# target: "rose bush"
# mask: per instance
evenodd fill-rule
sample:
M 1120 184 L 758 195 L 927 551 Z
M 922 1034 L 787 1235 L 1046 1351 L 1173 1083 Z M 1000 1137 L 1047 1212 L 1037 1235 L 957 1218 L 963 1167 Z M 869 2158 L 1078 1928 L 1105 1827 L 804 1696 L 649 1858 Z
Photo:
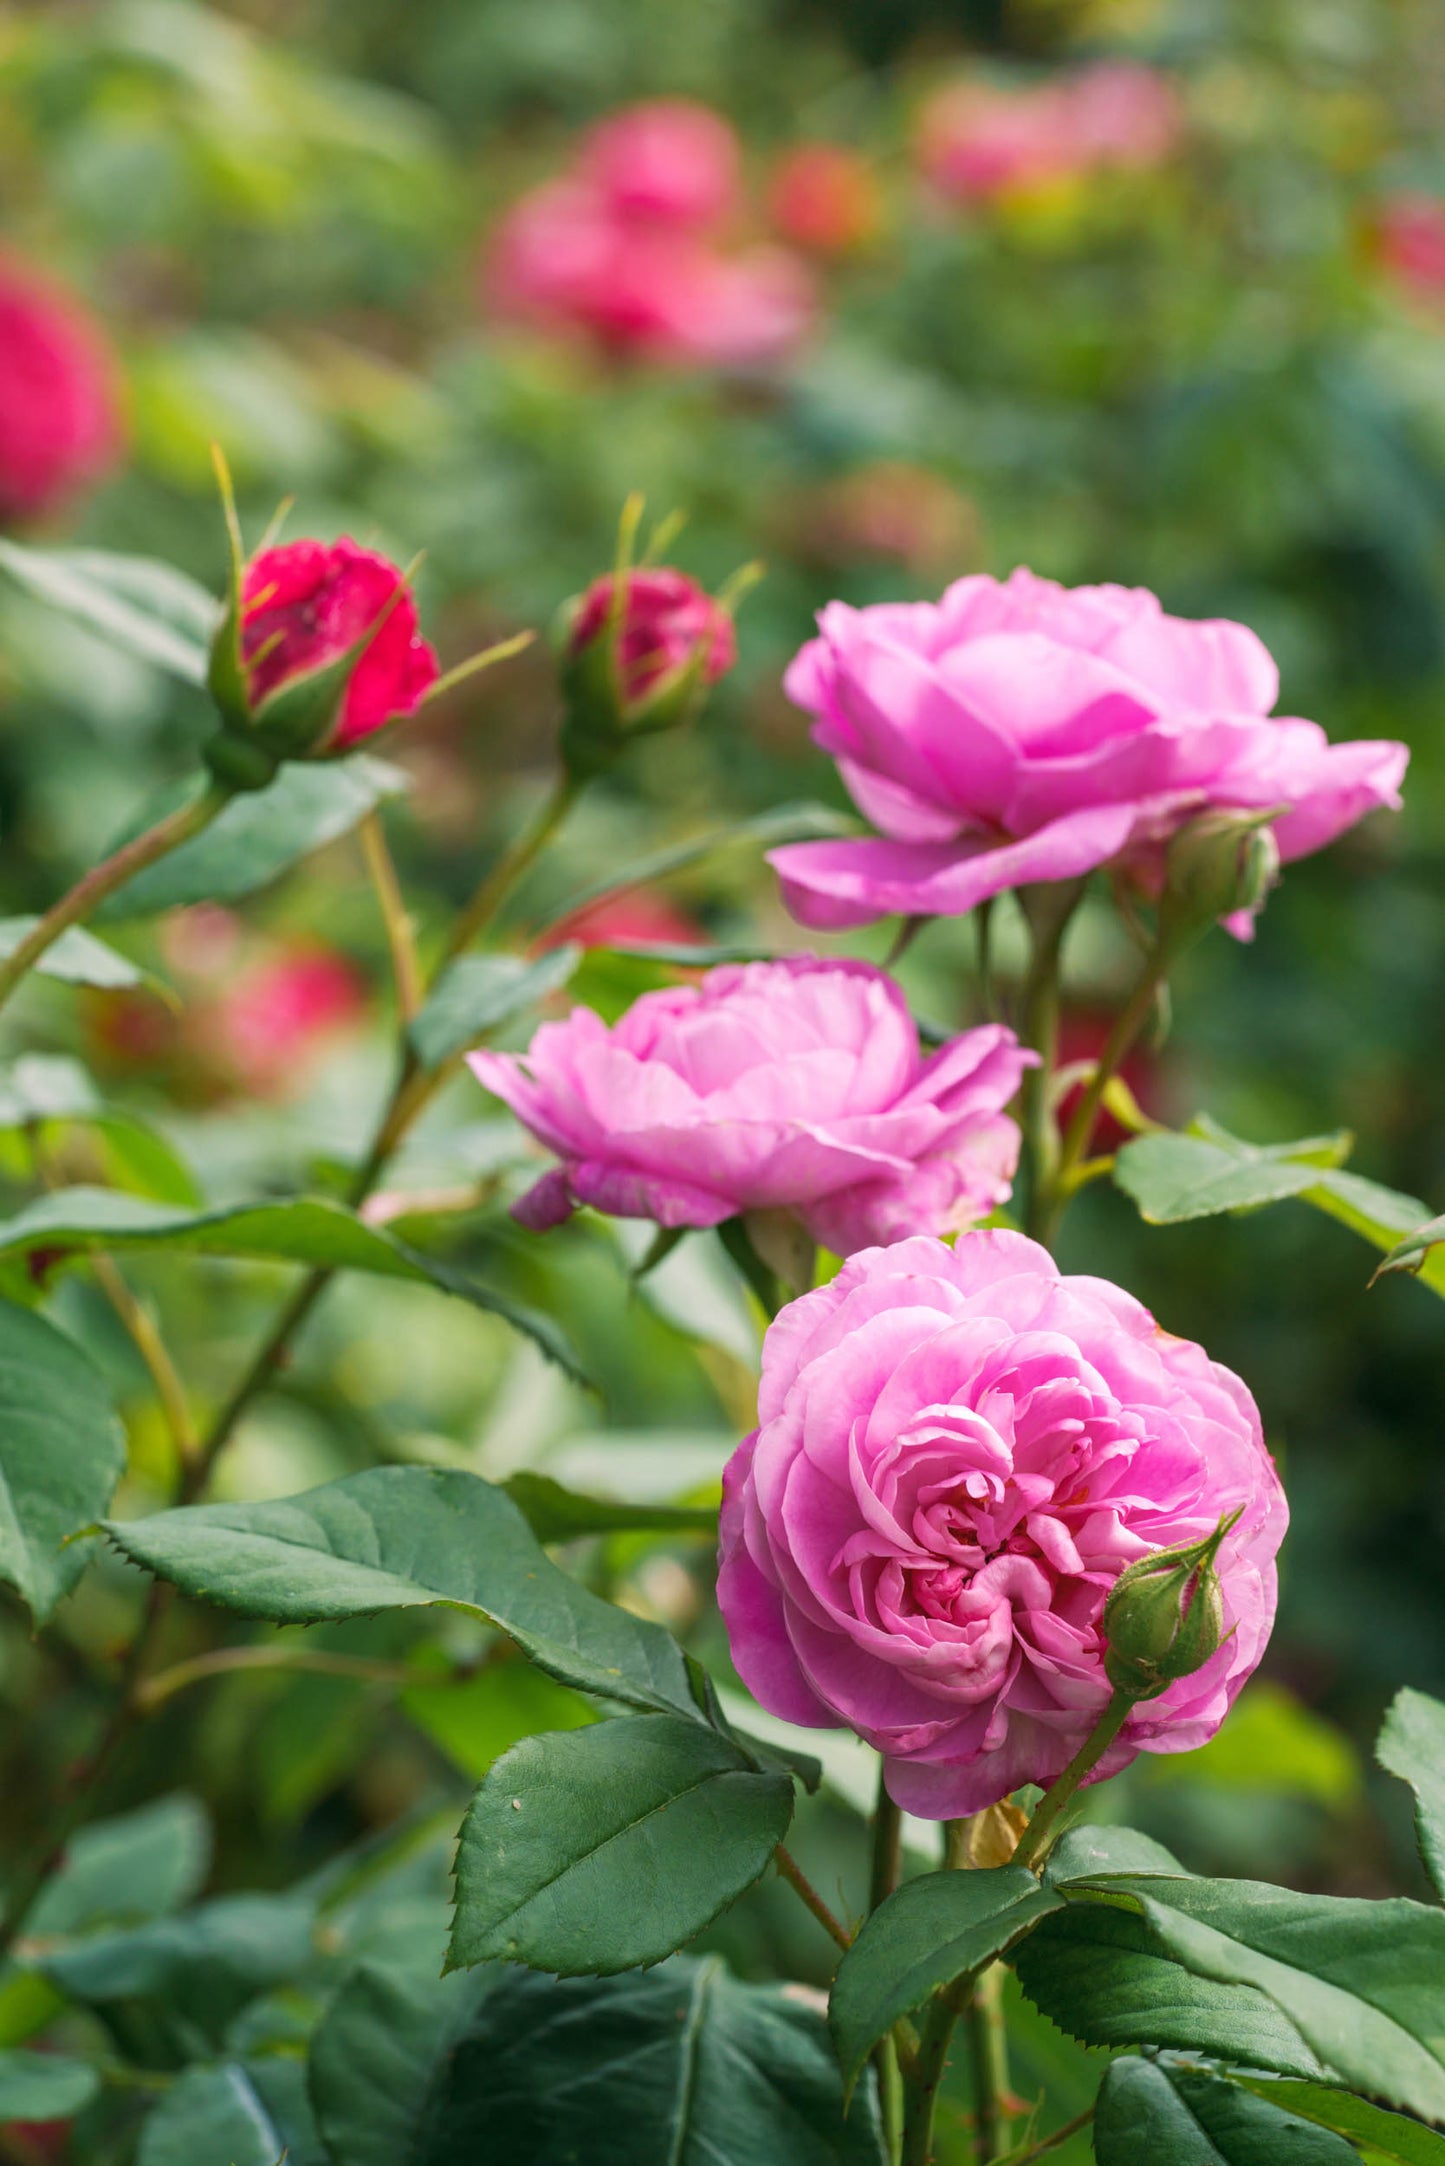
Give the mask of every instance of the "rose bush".
M 796 1724 L 853 1727 L 884 1755 L 889 1794 L 909 1812 L 942 1820 L 978 1812 L 1026 1783 L 1049 1784 L 1064 1770 L 1109 1702 L 1101 1611 L 1120 1571 L 1150 1551 L 1204 1539 L 1227 1513 L 1240 1512 L 1218 1560 L 1228 1638 L 1204 1666 L 1138 1707 L 1094 1773 L 1111 1774 L 1140 1753 L 1190 1750 L 1213 1735 L 1266 1646 L 1276 1603 L 1275 1557 L 1288 1515 L 1249 1391 L 1198 1347 L 1162 1332 L 1141 1304 L 1105 1281 L 1060 1275 L 1047 1251 L 1012 1232 L 976 1232 L 949 1247 L 923 1238 L 856 1254 L 834 1280 L 783 1309 L 765 1341 L 758 1426 L 726 1473 L 719 1597 L 739 1673 L 764 1708 Z
M 845 784 L 881 837 L 793 844 L 771 853 L 791 911 L 809 927 L 843 928 L 894 912 L 917 916 L 960 914 L 1007 888 L 1074 877 L 1113 862 L 1145 887 L 1158 885 L 1160 843 L 1201 810 L 1278 811 L 1273 831 L 1282 862 L 1317 851 L 1373 808 L 1397 804 L 1408 749 L 1385 740 L 1331 744 L 1315 722 L 1273 717 L 1279 677 L 1265 645 L 1244 625 L 1173 618 L 1147 590 L 1108 586 L 1067 589 L 1019 568 L 1004 582 L 979 574 L 955 582 L 937 604 L 828 605 L 785 679 L 790 699 L 814 717 L 813 741 L 836 758 Z
M 714 969 L 698 984 L 642 995 L 611 1030 L 588 1008 L 540 1029 L 525 1057 L 479 1051 L 470 1058 L 475 1075 L 564 1161 L 515 1206 L 524 1224 L 556 1224 L 580 1204 L 673 1227 L 709 1227 L 750 1209 L 793 1208 L 816 1239 L 840 1253 L 914 1230 L 951 1231 L 980 1218 L 1006 1197 L 1018 1150 L 1018 1127 L 1004 1112 L 1030 1057 L 1001 1025 L 965 1032 L 925 1060 L 901 991 L 886 975 L 863 963 L 797 958 Z

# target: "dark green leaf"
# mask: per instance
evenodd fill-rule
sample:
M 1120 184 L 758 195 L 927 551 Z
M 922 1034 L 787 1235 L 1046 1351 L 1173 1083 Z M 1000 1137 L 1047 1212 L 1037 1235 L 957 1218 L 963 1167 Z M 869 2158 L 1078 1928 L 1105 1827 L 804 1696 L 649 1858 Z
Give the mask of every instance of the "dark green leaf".
M 503 1484 L 541 1543 L 557 1543 L 588 1535 L 623 1532 L 696 1533 L 716 1538 L 718 1515 L 715 1507 L 678 1505 L 634 1505 L 591 1497 L 569 1490 L 548 1476 L 522 1471 Z
M 102 1375 L 74 1342 L 37 1315 L 0 1301 L 0 1579 L 14 1588 L 39 1622 L 44 1620 L 82 1572 L 89 1557 L 83 1545 L 61 1547 L 104 1513 L 125 1464 L 125 1440 Z
M 329 1198 L 304 1197 L 237 1205 L 196 1212 L 118 1191 L 78 1186 L 42 1197 L 0 1225 L 0 1256 L 37 1248 L 59 1251 L 159 1247 L 218 1257 L 286 1262 L 331 1270 L 347 1269 L 434 1286 L 502 1319 L 527 1336 L 579 1383 L 588 1381 L 567 1338 L 552 1320 L 403 1242 Z
M 1185 1869 L 1167 1848 L 1148 1836 L 1128 1827 L 1084 1822 L 1066 1831 L 1051 1852 L 1045 1874 L 1046 1881 L 1058 1885 L 1085 1878 L 1109 1874 L 1162 1874 L 1177 1878 Z
M 484 1970 L 437 1981 L 401 1978 L 364 1965 L 345 1983 L 316 2034 L 311 2084 L 320 2130 L 338 2166 L 464 2166 L 491 2159 L 538 2166 L 877 2166 L 883 2161 L 871 2081 L 860 2088 L 846 2117 L 836 2067 L 823 2023 L 785 1991 L 736 1982 L 717 1961 L 678 1958 L 655 1970 L 610 1979 L 553 1981 L 535 1974 Z
M 567 983 L 581 961 L 583 949 L 569 942 L 533 961 L 509 954 L 462 955 L 447 968 L 409 1029 L 411 1044 L 424 1069 L 433 1070 Z
M 1135 1911 L 1083 1903 L 1043 1921 L 1016 1949 L 1011 1958 L 1025 1992 L 1044 2015 L 1084 2045 L 1114 2048 L 1150 2044 L 1200 2051 L 1294 2075 L 1318 2077 L 1329 2073 L 1295 2027 L 1267 1995 L 1256 1988 L 1198 1976 L 1162 1951 L 1156 1936 Z
M 481 1615 L 510 1636 L 543 1669 L 562 1682 L 631 1705 L 704 1719 L 685 1656 L 668 1632 L 588 1593 L 549 1560 L 509 1497 L 479 1477 L 460 1470 L 377 1468 L 283 1501 L 256 1505 L 193 1507 L 107 1528 L 126 1555 L 194 1595 L 277 1623 L 311 1623 L 398 1608 L 446 1605 Z
M 1382 1767 L 1410 1785 L 1416 1798 L 1416 1826 L 1421 1855 L 1437 1892 L 1445 1897 L 1445 1705 L 1422 1693 L 1408 1688 L 1401 1691 L 1389 1709 L 1377 1743 L 1377 1756 Z
M 650 1714 L 526 1739 L 500 1758 L 477 1791 L 463 1825 L 456 1869 L 457 1903 L 449 1966 L 506 1958 L 564 1975 L 606 1974 L 656 1962 L 679 1949 L 763 1872 L 792 1815 L 792 1783 L 785 1775 L 759 1772 L 720 1734 L 684 1718 Z
M 367 813 L 408 786 L 401 771 L 365 753 L 341 760 L 285 763 L 266 788 L 236 796 L 205 831 L 123 884 L 96 914 L 101 922 L 143 916 L 206 900 L 235 901 L 263 887 L 311 853 L 352 830 Z M 147 807 L 144 824 L 171 807 Z
M 211 1834 L 205 1810 L 197 1799 L 180 1792 L 119 1816 L 94 1822 L 69 1839 L 60 1866 L 50 1877 L 25 1926 L 27 1942 L 36 1943 L 93 1932 L 102 1927 L 128 1925 L 171 1913 L 193 1899 L 204 1882 L 211 1856 Z
M 301 2063 L 259 2058 L 188 2068 L 146 2118 L 136 2156 L 136 2166 L 246 2166 L 279 2166 L 284 2154 L 285 2166 L 325 2166 L 325 2155 L 312 2125 Z
M 143 982 L 146 973 L 82 927 L 71 927 L 61 934 L 33 966 L 38 973 L 65 982 L 108 990 L 129 989 Z M 8 958 L 40 921 L 35 915 L 0 919 L 0 959 Z
M 1197 1981 L 1250 1986 L 1269 1996 L 1318 2058 L 1322 2069 L 1346 2084 L 1428 2118 L 1445 2117 L 1445 1912 L 1404 1900 L 1374 1902 L 1306 1895 L 1260 1882 L 1121 1876 L 1071 1884 L 1069 1897 L 1137 1908 L 1157 1950 L 1185 1967 Z M 1138 2042 L 1187 2043 L 1218 2052 L 1213 2040 L 1146 2037 Z M 1259 2050 L 1228 2050 L 1230 2056 L 1258 2066 L 1266 2058 Z M 1273 2062 L 1288 2074 L 1307 2071 Z
M 1215 2166 L 1358 2166 L 1357 2154 L 1342 2137 L 1291 2115 L 1210 2071 L 1170 2056 L 1157 2061 L 1128 2056 L 1115 2060 L 1106 2071 L 1096 2107 L 1094 2145 L 1099 2166 Z
M 220 605 L 209 593 L 167 562 L 90 550 L 34 550 L 0 538 L 0 568 L 33 595 L 85 625 L 90 631 L 183 681 L 199 686 L 205 682 L 208 643 L 220 615 Z
M 570 896 L 555 913 L 551 922 L 560 924 L 579 911 L 609 895 L 648 883 L 683 869 L 724 848 L 745 845 L 760 849 L 792 841 L 827 838 L 857 832 L 853 819 L 816 803 L 794 804 L 710 830 L 631 862 L 622 878 L 613 873 Z
M 38 2122 L 67 2119 L 79 2112 L 97 2092 L 100 2083 L 95 2070 L 83 2061 L 58 2054 L 16 2050 L 0 2050 L 0 2125 L 17 2121 Z
M 1291 2115 L 1341 2133 L 1362 2149 L 1373 2166 L 1445 2166 L 1445 2136 L 1419 2123 L 1344 2091 L 1289 2079 L 1276 2079 L 1235 2070 L 1229 2072 L 1231 2081 L 1285 2109 Z
M 1024 1867 L 1008 1865 L 990 1869 L 930 1873 L 907 1882 L 870 1915 L 839 1967 L 830 1999 L 830 2017 L 846 2084 L 854 2082 L 874 2046 L 899 2019 L 921 2006 L 933 1993 L 1005 1951 L 1043 1918 L 1063 1907 L 1064 1896 L 1044 1886 Z

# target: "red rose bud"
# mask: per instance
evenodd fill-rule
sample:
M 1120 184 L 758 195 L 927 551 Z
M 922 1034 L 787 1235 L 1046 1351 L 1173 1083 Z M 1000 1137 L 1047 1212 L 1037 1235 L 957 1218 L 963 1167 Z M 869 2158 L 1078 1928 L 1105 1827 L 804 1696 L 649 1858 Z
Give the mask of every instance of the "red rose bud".
M 562 681 L 568 709 L 562 732 L 562 755 L 573 776 L 595 775 L 611 764 L 633 735 L 664 729 L 691 718 L 708 688 L 736 661 L 736 641 L 730 610 L 677 569 L 630 569 L 601 577 L 562 610 L 558 626 Z
M 331 545 L 308 539 L 264 550 L 242 568 L 238 592 L 212 650 L 211 685 L 226 725 L 207 753 L 220 778 L 242 788 L 260 786 L 283 759 L 335 756 L 415 711 L 440 675 L 436 654 L 420 634 L 415 604 L 403 572 L 387 559 L 344 537 Z
M 1104 1670 L 1113 1688 L 1137 1700 L 1156 1698 L 1173 1682 L 1198 1670 L 1216 1653 L 1224 1638 L 1223 1605 L 1215 1558 L 1224 1539 L 1238 1515 L 1223 1519 L 1212 1533 L 1196 1544 L 1146 1555 L 1121 1573 L 1103 1609 L 1103 1627 L 1107 1643 Z

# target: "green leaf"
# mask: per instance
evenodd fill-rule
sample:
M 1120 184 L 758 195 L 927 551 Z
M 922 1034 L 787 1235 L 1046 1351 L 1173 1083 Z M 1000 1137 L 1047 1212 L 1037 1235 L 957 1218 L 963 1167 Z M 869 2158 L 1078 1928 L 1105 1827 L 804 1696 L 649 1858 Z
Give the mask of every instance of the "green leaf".
M 387 1467 L 345 1478 L 288 1500 L 257 1505 L 192 1507 L 106 1527 L 124 1554 L 197 1597 L 276 1623 L 313 1623 L 399 1608 L 447 1605 L 480 1616 L 511 1637 L 538 1666 L 561 1682 L 629 1705 L 704 1719 L 686 1656 L 665 1629 L 593 1596 L 551 1562 L 509 1497 L 479 1477 L 460 1470 Z
M 40 974 L 68 983 L 109 990 L 129 989 L 143 982 L 146 973 L 82 927 L 71 927 L 61 934 L 32 967 Z M 0 919 L 0 960 L 10 957 L 39 922 L 37 915 Z
M 1112 1874 L 1160 1874 L 1176 1878 L 1185 1870 L 1169 1850 L 1149 1836 L 1128 1827 L 1085 1822 L 1066 1830 L 1050 1854 L 1045 1873 L 1046 1880 L 1056 1885 Z
M 804 2166 L 884 2166 L 872 2085 L 862 2087 L 845 2117 L 837 2069 L 822 2022 L 784 1990 L 739 1983 L 713 1959 L 677 1958 L 658 1969 L 610 1979 L 562 1980 L 499 1969 L 456 1974 L 442 1981 L 401 1976 L 363 1965 L 346 1980 L 318 2030 L 312 2056 L 312 2090 L 319 2128 L 337 2166 L 463 2166 L 487 2158 L 541 2166 Z
M 189 2067 L 145 2119 L 136 2156 L 136 2166 L 237 2166 L 293 2166 L 324 2166 L 325 2156 L 312 2125 L 302 2065 L 274 2058 Z
M 1083 2045 L 1112 2048 L 1153 2045 L 1200 2051 L 1294 2075 L 1319 2078 L 1329 2073 L 1292 2023 L 1264 1991 L 1248 1985 L 1225 1983 L 1196 1975 L 1161 1949 L 1159 1940 L 1136 1911 L 1082 1903 L 1043 1921 L 1016 1949 L 1011 1958 L 1024 1991 L 1042 2014 Z
M 103 1376 L 78 1346 L 44 1319 L 6 1302 L 0 1302 L 0 1580 L 14 1588 L 38 1622 L 43 1622 L 84 1570 L 89 1557 L 82 1546 L 61 1547 L 105 1512 L 125 1463 L 125 1440 Z
M 16 2121 L 37 2122 L 67 2119 L 79 2112 L 95 2096 L 100 2086 L 96 2071 L 84 2061 L 57 2054 L 17 2050 L 0 2050 L 0 2126 Z
M 551 1319 L 405 1243 L 329 1198 L 304 1197 L 229 1206 L 198 1212 L 113 1190 L 76 1186 L 40 1198 L 0 1226 L 0 1256 L 35 1249 L 78 1251 L 157 1247 L 216 1257 L 282 1262 L 330 1270 L 348 1269 L 432 1286 L 499 1317 L 526 1336 L 579 1383 L 590 1382 L 566 1336 Z
M 46 1145 L 80 1128 L 92 1138 L 115 1184 L 170 1202 L 198 1208 L 202 1199 L 189 1168 L 166 1139 L 130 1114 L 105 1107 L 94 1081 L 82 1063 L 65 1055 L 24 1055 L 0 1073 L 0 1130 L 23 1131 L 38 1127 Z
M 1064 1897 L 1041 1883 L 1024 1867 L 1007 1865 L 998 1868 L 930 1873 L 907 1882 L 870 1915 L 837 1971 L 830 2002 L 830 2018 L 846 2085 L 851 2088 L 877 2041 L 935 1992 L 1005 1951 L 1043 1918 L 1063 1907 Z
M 1414 1224 L 1404 1239 L 1388 1244 L 1381 1240 L 1378 1245 L 1387 1246 L 1387 1252 L 1376 1273 L 1376 1277 L 1397 1272 L 1406 1272 L 1420 1277 L 1438 1293 L 1445 1293 L 1445 1257 L 1438 1257 L 1435 1252 L 1445 1240 L 1445 1218 L 1434 1217 Z M 1413 1199 L 1402 1199 L 1409 1204 Z
M 1094 2144 L 1098 2166 L 1235 2166 L 1358 2166 L 1357 2154 L 1341 2136 L 1294 2117 L 1205 2068 L 1169 2057 L 1157 2061 L 1128 2056 L 1115 2060 L 1106 2071 L 1096 2106 Z
M 1158 1133 L 1141 1136 L 1122 1146 L 1115 1159 L 1114 1178 L 1150 1224 L 1170 1224 L 1258 1206 L 1302 1194 L 1319 1183 L 1321 1169 L 1337 1165 L 1348 1152 L 1352 1139 L 1345 1133 L 1271 1146 L 1246 1145 L 1213 1124 L 1195 1123 L 1195 1133 Z
M 194 1797 L 179 1792 L 125 1814 L 97 1821 L 75 1833 L 66 1845 L 62 1864 L 49 1878 L 26 1924 L 26 1940 L 33 1944 L 90 1933 L 102 1927 L 128 1926 L 171 1913 L 193 1899 L 204 1882 L 211 1857 L 211 1833 L 204 1807 Z
M 343 760 L 287 762 L 267 787 L 235 796 L 206 830 L 121 886 L 95 914 L 103 922 L 148 915 L 206 900 L 236 901 L 263 887 L 311 853 L 351 831 L 378 804 L 408 787 L 402 771 L 369 755 L 357 753 Z M 143 826 L 171 806 L 164 804 L 146 808 Z
M 1228 2080 L 1283 2108 L 1293 2116 L 1341 2133 L 1362 2149 L 1371 2166 L 1445 2166 L 1445 2137 L 1413 2120 L 1394 2113 L 1347 2092 L 1295 2080 L 1270 2078 L 1232 2069 Z
M 580 1494 L 544 1475 L 524 1472 L 512 1476 L 502 1485 L 524 1515 L 538 1540 L 546 1544 L 563 1542 L 583 1536 L 624 1532 L 693 1533 L 717 1538 L 718 1510 L 711 1506 L 627 1504 Z
M 684 1718 L 649 1714 L 527 1739 L 501 1757 L 477 1791 L 463 1823 L 456 1867 L 457 1901 L 449 1967 L 505 1958 L 564 1975 L 605 1974 L 658 1962 L 688 1941 L 762 1874 L 792 1815 L 792 1782 L 783 1775 L 760 1772 L 722 1735 Z
M 652 882 L 685 868 L 722 849 L 735 846 L 768 847 L 792 841 L 827 838 L 856 832 L 856 821 L 819 804 L 806 802 L 779 807 L 772 811 L 712 829 L 631 862 L 622 878 L 613 873 L 572 894 L 549 920 L 558 925 L 604 897 Z
M 1445 1704 L 1408 1687 L 1399 1693 L 1388 1711 L 1376 1747 L 1381 1767 L 1407 1783 L 1415 1793 L 1417 1834 L 1421 1855 L 1436 1891 L 1445 1897 Z
M 180 680 L 200 687 L 205 682 L 208 644 L 221 615 L 220 604 L 207 591 L 172 566 L 161 561 L 92 550 L 35 550 L 0 538 L 0 568 L 28 592 L 86 626 L 89 630 Z
M 582 960 L 583 949 L 569 942 L 535 960 L 507 954 L 462 955 L 445 970 L 410 1027 L 409 1038 L 423 1069 L 431 1071 L 567 983 Z
M 1187 1969 L 1195 1980 L 1253 1987 L 1269 1997 L 1315 2054 L 1324 2073 L 1425 2118 L 1445 2118 L 1445 1912 L 1404 1900 L 1368 1901 L 1307 1895 L 1261 1883 L 1126 1875 L 1070 1883 L 1070 1899 L 1126 1906 L 1138 1912 L 1154 1949 Z M 1131 2043 L 1193 2044 L 1217 2052 L 1214 2040 L 1151 2036 L 1147 2033 Z M 1225 2049 L 1227 2056 L 1259 2066 L 1260 2049 Z M 1275 2060 L 1284 2073 L 1313 2073 Z

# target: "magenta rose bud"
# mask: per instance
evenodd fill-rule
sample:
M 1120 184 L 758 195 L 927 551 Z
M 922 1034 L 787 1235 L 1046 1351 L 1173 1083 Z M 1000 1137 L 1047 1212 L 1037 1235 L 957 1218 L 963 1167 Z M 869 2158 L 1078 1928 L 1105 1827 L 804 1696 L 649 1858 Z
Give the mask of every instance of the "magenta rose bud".
M 974 1814 L 1027 1783 L 1050 1785 L 1083 1745 L 1112 1698 L 1104 1611 L 1120 1575 L 1148 1553 L 1207 1541 L 1233 1515 L 1213 1563 L 1210 1600 L 1218 1599 L 1218 1643 L 1204 1661 L 1134 1708 L 1090 1779 L 1114 1773 L 1140 1753 L 1190 1750 L 1211 1738 L 1260 1658 L 1272 1625 L 1286 1505 L 1250 1393 L 1197 1346 L 1164 1333 L 1140 1304 L 1105 1280 L 1061 1275 L 1045 1250 L 1016 1233 L 965 1234 L 954 1249 L 922 1237 L 855 1255 L 830 1284 L 784 1307 L 764 1341 L 758 1428 L 733 1456 L 724 1478 L 719 1597 L 737 1669 L 755 1698 L 775 1716 L 809 1727 L 851 1727 L 884 1756 L 888 1792 L 904 1810 L 936 1820 Z
M 1170 617 L 1148 590 L 1105 586 L 1067 589 L 1020 568 L 1004 583 L 982 574 L 956 581 L 937 604 L 828 605 L 785 678 L 790 699 L 815 718 L 813 741 L 836 758 L 844 782 L 878 837 L 790 845 L 771 854 L 792 913 L 806 925 L 837 929 L 888 915 L 960 915 L 1005 889 L 1073 878 L 1113 862 L 1149 893 L 1158 892 L 1162 849 L 1179 828 L 1202 813 L 1278 812 L 1270 824 L 1282 863 L 1318 850 L 1376 807 L 1397 805 L 1408 749 L 1388 740 L 1331 744 L 1315 722 L 1273 716 L 1279 678 L 1267 649 L 1244 625 Z
M 0 518 L 34 518 L 58 509 L 79 490 L 101 477 L 117 458 L 122 443 L 118 371 L 103 334 L 72 298 L 11 259 L 0 258 Z
M 558 638 L 563 686 L 568 708 L 562 734 L 563 757 L 575 775 L 595 774 L 611 764 L 634 733 L 661 730 L 691 717 L 709 685 L 726 673 L 736 661 L 736 637 L 730 612 L 683 573 L 671 567 L 633 569 L 599 578 L 561 611 Z
M 401 570 L 388 560 L 344 537 L 332 545 L 305 539 L 264 551 L 247 565 L 242 591 L 241 646 L 248 696 L 263 725 L 268 702 L 304 680 L 315 679 L 355 656 L 321 734 L 307 749 L 317 752 L 341 751 L 412 713 L 440 674 L 436 654 L 420 634 L 416 606 Z
M 973 1223 L 1007 1198 L 1020 1140 L 1005 1108 L 1033 1057 L 1000 1025 L 969 1030 L 926 1058 L 900 989 L 883 972 L 860 962 L 796 958 L 713 969 L 699 983 L 645 994 L 610 1029 L 588 1008 L 539 1030 L 526 1056 L 476 1052 L 472 1070 L 562 1162 L 517 1205 L 517 1216 L 533 1227 L 554 1224 L 578 1204 L 672 1228 L 714 1226 L 744 1211 L 791 1209 L 815 1239 L 840 1254 L 920 1229 L 943 1233 Z

